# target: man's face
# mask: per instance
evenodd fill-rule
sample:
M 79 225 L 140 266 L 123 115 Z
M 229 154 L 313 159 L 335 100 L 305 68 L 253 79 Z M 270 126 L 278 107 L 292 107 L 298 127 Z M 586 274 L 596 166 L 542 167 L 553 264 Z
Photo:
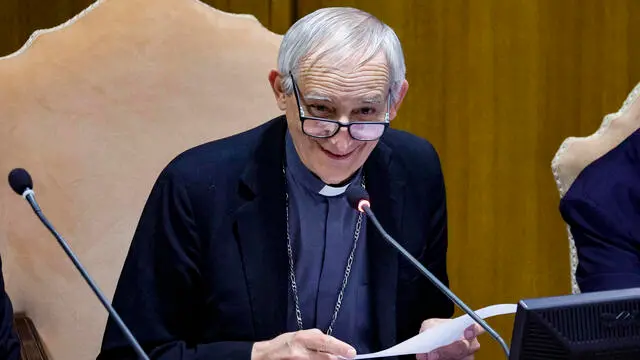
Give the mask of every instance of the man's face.
M 380 54 L 367 63 L 357 68 L 335 68 L 331 63 L 320 61 L 310 66 L 310 62 L 301 64 L 299 76 L 295 78 L 300 96 L 300 101 L 306 115 L 337 120 L 343 123 L 354 122 L 360 120 L 383 119 L 387 109 L 390 79 L 386 59 Z M 307 168 L 327 184 L 338 184 L 348 179 L 363 165 L 378 141 L 360 141 L 352 138 L 346 127 L 342 127 L 338 133 L 329 138 L 315 138 L 307 135 L 303 132 L 296 100 L 295 94 L 286 96 L 275 89 L 278 85 L 272 79 L 272 83 L 280 109 L 285 110 L 289 129 L 297 152 Z M 396 107 L 392 105 L 391 117 L 395 116 Z M 272 73 L 270 79 L 278 77 L 277 82 L 282 79 Z M 407 87 L 403 86 L 403 94 Z

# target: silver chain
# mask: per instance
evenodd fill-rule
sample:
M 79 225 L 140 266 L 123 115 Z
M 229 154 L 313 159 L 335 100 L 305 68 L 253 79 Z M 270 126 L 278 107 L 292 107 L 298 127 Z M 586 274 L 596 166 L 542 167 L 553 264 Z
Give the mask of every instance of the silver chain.
M 288 189 L 285 193 L 286 205 L 286 223 L 287 249 L 289 260 L 289 278 L 293 295 L 295 307 L 295 312 L 298 328 L 300 330 L 304 330 L 300 308 L 296 281 L 294 260 L 289 227 L 289 196 Z M 338 296 L 331 321 L 326 332 L 327 335 L 332 335 L 334 325 L 341 307 L 341 304 L 350 274 L 361 229 L 363 213 L 359 212 L 354 233 L 354 242 L 346 266 L 341 289 Z M 283 168 L 283 173 L 285 176 L 285 187 L 286 185 L 286 173 L 284 165 Z M 365 187 L 364 175 L 363 174 L 362 186 Z

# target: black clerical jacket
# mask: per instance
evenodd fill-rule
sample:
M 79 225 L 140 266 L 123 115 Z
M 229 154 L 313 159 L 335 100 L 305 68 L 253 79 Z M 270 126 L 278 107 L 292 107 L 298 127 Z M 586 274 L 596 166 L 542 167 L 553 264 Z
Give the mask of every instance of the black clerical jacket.
M 5 288 L 4 277 L 2 270 L 2 262 L 0 258 L 0 359 L 7 360 L 19 360 L 21 355 L 21 348 L 20 343 L 13 321 L 14 319 L 13 306 L 9 296 L 6 292 Z
M 192 148 L 173 159 L 158 177 L 142 213 L 114 295 L 113 305 L 147 352 L 155 359 L 250 359 L 253 342 L 271 339 L 287 331 L 288 275 L 285 211 L 285 186 L 282 168 L 285 152 L 286 118 L 282 116 L 246 132 Z M 384 135 L 364 165 L 373 210 L 386 230 L 446 284 L 447 223 L 445 189 L 439 159 L 433 147 L 426 141 L 408 133 L 391 129 Z M 454 311 L 451 302 L 385 241 L 369 221 L 367 233 L 372 312 L 379 349 L 384 349 L 417 334 L 423 320 L 435 317 L 450 317 Z M 134 352 L 113 320 L 109 319 L 98 359 L 136 359 Z

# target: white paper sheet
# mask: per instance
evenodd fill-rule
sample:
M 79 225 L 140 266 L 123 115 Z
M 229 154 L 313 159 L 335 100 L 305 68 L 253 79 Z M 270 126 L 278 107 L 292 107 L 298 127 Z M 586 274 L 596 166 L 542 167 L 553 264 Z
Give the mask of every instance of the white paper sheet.
M 429 329 L 403 342 L 385 350 L 374 353 L 357 355 L 354 359 L 363 359 L 416 354 L 427 353 L 440 347 L 448 345 L 464 337 L 464 330 L 476 322 L 468 315 L 464 315 L 450 321 Z M 517 304 L 501 304 L 486 307 L 476 311 L 476 314 L 483 319 L 495 316 L 515 313 L 517 309 Z

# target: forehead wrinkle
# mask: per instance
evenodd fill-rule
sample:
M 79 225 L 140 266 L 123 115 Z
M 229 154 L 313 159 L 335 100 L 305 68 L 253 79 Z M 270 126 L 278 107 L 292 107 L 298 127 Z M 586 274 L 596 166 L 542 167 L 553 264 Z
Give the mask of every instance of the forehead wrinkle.
M 385 61 L 372 61 L 357 67 L 337 67 L 333 64 L 323 62 L 314 66 L 309 66 L 303 63 L 299 70 L 299 76 L 303 82 L 309 85 L 314 84 L 329 86 L 335 86 L 341 89 L 345 88 L 372 87 L 376 87 L 381 86 L 386 88 L 390 83 L 390 76 L 389 69 Z
M 345 83 L 330 81 L 315 80 L 309 79 L 304 86 L 305 90 L 309 93 L 315 92 L 324 96 L 328 95 L 327 92 L 352 93 L 375 93 L 376 95 L 379 93 L 384 93 L 388 87 L 386 82 L 382 81 L 364 81 L 357 83 Z
M 342 73 L 331 71 L 308 71 L 302 74 L 301 75 L 302 80 L 309 83 L 320 83 L 324 82 L 337 84 L 337 85 L 346 87 L 351 86 L 356 86 L 359 84 L 377 83 L 388 84 L 390 80 L 387 71 L 377 71 L 363 71 L 351 73 Z
M 303 67 L 299 73 L 301 93 L 305 99 L 310 100 L 325 101 L 334 103 L 340 100 L 344 100 L 361 104 L 379 104 L 385 101 L 388 90 L 389 82 L 389 74 L 386 64 L 369 63 L 354 71 L 346 71 L 329 66 Z
M 355 96 L 351 98 L 351 96 L 345 95 L 351 99 L 347 100 L 350 101 L 361 104 L 376 105 L 383 103 L 383 96 L 377 94 L 361 97 Z M 315 92 L 311 92 L 308 94 L 303 96 L 306 101 L 321 101 L 331 103 L 335 103 L 333 97 L 337 98 L 341 98 L 345 97 L 340 95 L 328 96 Z
M 343 76 L 357 76 L 364 72 L 384 72 L 387 77 L 390 71 L 389 64 L 385 55 L 382 51 L 374 56 L 368 58 L 359 56 L 359 59 L 353 57 L 345 58 L 335 58 L 319 56 L 316 54 L 309 54 L 302 59 L 299 64 L 299 73 L 307 73 L 328 72 Z
M 323 101 L 334 101 L 339 98 L 345 98 L 363 103 L 381 103 L 385 100 L 387 89 L 387 83 L 383 81 L 368 81 L 357 84 L 352 84 L 348 85 L 331 81 L 327 82 L 320 79 L 315 80 L 308 78 L 302 92 L 305 99 L 311 99 Z
M 327 84 L 312 83 L 304 87 L 307 88 L 300 93 L 306 101 L 314 100 L 317 101 L 335 102 L 340 99 L 344 99 L 351 102 L 355 102 L 367 104 L 379 104 L 385 101 L 386 97 L 384 88 L 377 89 L 372 86 L 360 86 L 356 88 L 348 88 L 336 86 L 327 86 Z
M 388 78 L 385 76 L 362 76 L 350 78 L 350 79 L 339 76 L 331 76 L 327 74 L 324 74 L 319 76 L 309 75 L 303 77 L 304 88 L 315 88 L 337 90 L 340 92 L 378 91 L 384 93 L 389 84 Z

